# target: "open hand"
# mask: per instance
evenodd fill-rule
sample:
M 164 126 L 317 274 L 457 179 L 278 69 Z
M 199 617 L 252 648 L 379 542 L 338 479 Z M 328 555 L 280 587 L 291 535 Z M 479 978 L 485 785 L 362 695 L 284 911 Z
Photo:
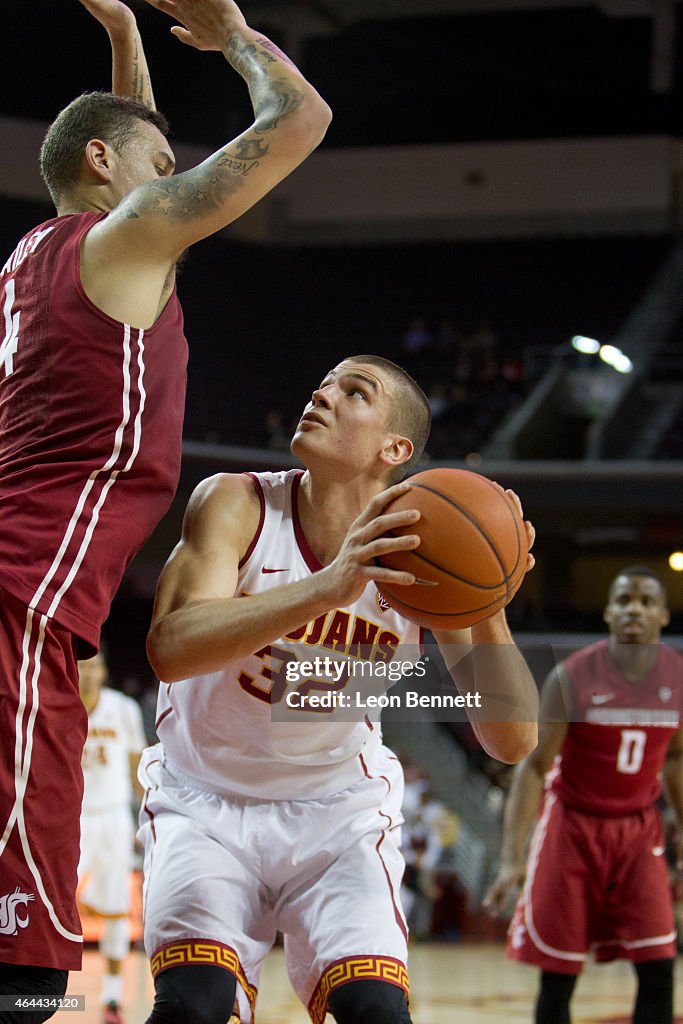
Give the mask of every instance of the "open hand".
M 170 30 L 180 41 L 202 51 L 223 50 L 232 32 L 237 28 L 246 27 L 246 21 L 234 0 L 146 0 L 147 3 L 174 18 L 179 23 Z
M 483 901 L 483 905 L 493 916 L 504 916 L 511 912 L 513 902 L 525 881 L 526 869 L 525 865 L 510 865 L 501 865 L 496 878 L 488 890 Z

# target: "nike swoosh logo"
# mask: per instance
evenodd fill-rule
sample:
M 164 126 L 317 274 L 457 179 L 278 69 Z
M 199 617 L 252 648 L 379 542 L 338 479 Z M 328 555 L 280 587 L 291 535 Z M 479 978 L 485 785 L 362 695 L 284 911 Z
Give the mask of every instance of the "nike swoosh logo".
M 655 856 L 661 856 L 665 853 L 664 847 L 660 846 L 657 846 L 652 848 L 652 854 Z
M 609 701 L 613 700 L 615 695 L 611 693 L 606 694 L 592 694 L 592 703 L 596 705 L 604 704 Z
M 268 568 L 263 566 L 261 570 L 261 574 L 269 574 L 274 573 L 285 572 L 289 570 L 286 568 L 280 569 L 282 568 Z

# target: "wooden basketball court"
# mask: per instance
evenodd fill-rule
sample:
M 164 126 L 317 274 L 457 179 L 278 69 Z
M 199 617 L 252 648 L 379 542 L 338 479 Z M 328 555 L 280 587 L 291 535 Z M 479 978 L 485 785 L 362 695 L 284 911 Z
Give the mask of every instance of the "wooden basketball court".
M 414 1024 L 530 1024 L 537 976 L 533 969 L 506 961 L 501 944 L 470 945 L 459 944 L 419 944 L 411 947 L 410 964 L 412 991 L 411 1007 Z M 598 966 L 590 964 L 577 985 L 573 1002 L 573 1024 L 629 1024 L 634 988 L 633 971 L 626 962 Z M 282 949 L 275 949 L 266 961 L 259 990 L 256 1024 L 308 1024 L 309 1018 L 290 990 L 284 967 Z M 62 1024 L 100 1024 L 101 1014 L 99 1003 L 102 963 L 97 952 L 89 950 L 85 953 L 83 973 L 71 975 L 68 993 L 86 995 L 86 1012 L 60 1012 L 52 1019 Z M 153 987 L 145 955 L 134 951 L 126 961 L 124 997 L 127 1024 L 143 1024 L 152 1005 Z M 676 965 L 678 1023 L 683 1024 L 683 963 L 679 960 Z

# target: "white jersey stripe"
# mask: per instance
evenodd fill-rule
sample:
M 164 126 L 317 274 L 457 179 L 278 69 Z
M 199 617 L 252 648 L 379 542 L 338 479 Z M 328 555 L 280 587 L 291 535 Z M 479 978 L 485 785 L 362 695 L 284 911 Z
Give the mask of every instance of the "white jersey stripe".
M 138 377 L 137 382 L 139 397 L 138 410 L 134 422 L 134 441 L 129 459 L 122 471 L 124 473 L 129 471 L 138 454 L 140 446 L 142 429 L 141 422 L 146 399 L 146 393 L 144 385 L 144 373 L 145 369 L 144 358 L 144 344 L 143 342 L 144 332 L 141 328 L 138 335 Z
M 23 805 L 31 764 L 33 729 L 39 706 L 39 687 L 40 659 L 47 619 L 53 616 L 63 596 L 73 581 L 83 561 L 99 518 L 99 514 L 108 494 L 121 471 L 114 468 L 120 456 L 131 415 L 131 327 L 123 324 L 122 363 L 123 389 L 122 398 L 123 408 L 121 420 L 115 434 L 112 452 L 103 466 L 90 475 L 84 486 L 53 562 L 29 604 L 23 646 L 23 653 L 20 674 L 20 695 L 15 722 L 15 802 L 0 841 L 0 855 L 4 849 L 15 824 L 18 825 L 23 851 L 39 892 L 54 926 L 63 937 L 81 943 L 83 937 L 70 932 L 61 924 L 47 895 L 30 847 L 26 830 Z M 98 479 L 106 473 L 110 474 L 103 486 L 98 500 L 92 510 L 85 533 L 67 576 L 53 598 L 46 615 L 41 616 L 39 634 L 35 650 L 31 689 L 32 703 L 29 715 L 25 750 L 22 737 L 24 717 L 28 697 L 27 678 L 31 657 L 31 638 L 33 627 L 33 613 L 62 564 L 74 534 L 81 521 L 86 502 Z M 138 334 L 137 374 L 140 402 L 134 422 L 132 451 L 123 471 L 129 471 L 140 449 L 142 411 L 146 395 L 144 391 L 144 364 L 142 339 L 144 332 L 140 330 Z
M 103 485 L 98 499 L 90 514 L 90 519 L 77 554 L 65 580 L 52 599 L 52 602 L 47 610 L 48 615 L 53 615 L 63 597 L 70 588 L 87 552 L 98 521 L 101 508 L 121 473 L 127 473 L 135 460 L 140 448 L 142 409 L 145 395 L 142 380 L 144 372 L 144 363 L 142 357 L 142 345 L 140 340 L 137 356 L 138 372 L 138 385 L 141 389 L 140 398 L 137 414 L 133 423 L 133 442 L 131 454 L 123 469 L 113 469 L 108 480 Z M 113 453 L 108 466 L 96 471 L 93 476 L 103 472 L 116 462 L 120 454 L 123 441 L 123 430 L 118 438 L 118 450 L 115 457 Z M 130 418 L 130 401 L 124 408 L 129 420 Z M 142 334 L 141 330 L 138 336 L 141 340 Z
M 95 529 L 99 520 L 99 513 L 112 487 L 118 478 L 121 472 L 128 472 L 132 465 L 139 451 L 141 436 L 141 418 L 145 395 L 143 383 L 144 368 L 143 353 L 143 347 L 141 343 L 138 349 L 138 382 L 141 389 L 140 401 L 137 415 L 134 421 L 134 437 L 131 455 L 122 470 L 113 469 L 101 490 L 100 496 L 91 513 L 91 518 L 82 540 L 80 547 L 69 572 L 54 597 L 48 610 L 48 615 L 53 616 L 64 594 L 69 588 L 78 571 L 89 546 Z M 122 430 L 116 457 L 112 456 L 109 461 L 113 464 L 120 453 L 123 435 Z M 125 410 L 129 419 L 130 411 L 130 406 L 129 401 Z M 101 473 L 106 472 L 106 468 L 96 472 Z M 142 338 L 142 330 L 138 337 Z
M 524 915 L 527 928 L 530 938 L 538 950 L 546 955 L 570 962 L 583 963 L 587 958 L 585 953 L 561 950 L 556 949 L 543 941 L 538 933 L 533 917 L 531 892 L 542 847 L 552 810 L 558 799 L 551 793 L 547 793 L 545 807 L 534 834 L 530 850 L 528 872 L 524 890 L 525 904 Z
M 27 696 L 26 680 L 31 658 L 31 640 L 33 621 L 33 612 L 30 608 L 27 613 L 27 617 L 22 645 L 22 661 L 19 676 L 19 699 L 15 721 L 15 801 L 0 840 L 0 857 L 4 850 L 16 821 L 18 804 L 18 785 L 22 772 L 23 730 L 23 719 L 26 706 Z
M 130 336 L 131 328 L 124 324 L 123 351 L 123 415 L 115 435 L 113 450 L 104 466 L 92 473 L 85 484 L 64 535 L 61 545 L 49 570 L 28 606 L 35 609 L 60 566 L 72 537 L 81 517 L 85 503 L 98 477 L 107 472 L 114 466 L 121 452 L 125 430 L 130 418 Z M 55 605 L 54 600 L 50 607 L 50 615 L 54 614 Z
M 24 817 L 24 800 L 30 767 L 33 742 L 33 729 L 39 706 L 39 679 L 47 616 L 42 614 L 39 623 L 38 635 L 33 652 L 33 669 L 31 681 L 32 704 L 27 727 L 26 745 L 22 766 L 17 759 L 15 765 L 15 801 L 0 843 L 0 856 L 16 823 L 17 824 L 25 858 L 49 917 L 58 933 L 68 940 L 82 943 L 82 936 L 71 932 L 62 925 L 46 892 L 41 877 L 30 848 Z M 33 632 L 33 611 L 28 609 L 24 635 L 22 664 L 20 672 L 20 697 L 16 720 L 17 733 L 20 738 L 23 727 L 23 716 L 27 701 L 27 681 L 28 669 L 31 659 L 31 640 Z

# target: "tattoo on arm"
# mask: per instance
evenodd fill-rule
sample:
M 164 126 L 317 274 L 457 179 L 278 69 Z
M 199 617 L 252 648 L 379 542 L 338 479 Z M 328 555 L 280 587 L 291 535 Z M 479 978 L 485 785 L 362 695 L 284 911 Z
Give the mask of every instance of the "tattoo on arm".
M 294 69 L 298 70 L 294 64 L 286 54 L 269 39 L 264 36 L 258 39 L 257 42 L 266 50 L 274 54 L 278 58 Z M 274 61 L 274 57 L 267 58 L 264 54 L 264 58 L 270 62 Z
M 139 68 L 139 50 L 137 41 L 135 41 L 133 54 L 132 75 L 132 98 L 138 101 L 142 102 L 144 93 L 144 84 L 141 80 Z
M 233 35 L 228 44 L 228 58 L 230 63 L 245 80 L 249 88 L 254 110 L 263 132 L 267 132 L 276 128 L 280 119 L 290 114 L 300 106 L 303 98 L 302 94 L 290 80 L 273 77 L 273 66 L 279 62 L 273 53 L 280 55 L 290 67 L 295 67 L 265 36 L 256 43 L 246 43 Z
M 268 39 L 259 40 L 259 45 L 244 42 L 233 37 L 228 44 L 231 65 L 246 79 L 251 93 L 256 119 L 252 130 L 216 154 L 202 165 L 174 178 L 151 182 L 135 192 L 133 201 L 124 201 L 122 213 L 130 219 L 156 212 L 177 221 L 185 221 L 204 216 L 225 203 L 229 196 L 240 188 L 243 181 L 269 156 L 270 148 L 266 136 L 277 128 L 280 121 L 296 110 L 302 102 L 304 96 L 289 79 L 274 78 L 269 67 L 278 61 L 269 51 L 284 57 Z
M 238 142 L 236 155 L 222 150 L 200 168 L 195 168 L 178 177 L 150 183 L 137 192 L 133 201 L 124 212 L 127 219 L 136 219 L 140 216 L 156 213 L 167 216 L 176 221 L 185 221 L 205 215 L 222 205 L 230 195 L 239 189 L 244 178 L 248 176 L 268 153 L 268 147 L 262 139 L 246 137 Z
M 144 53 L 141 53 L 141 47 L 139 42 L 136 38 L 133 45 L 131 83 L 131 98 L 152 108 L 154 107 L 154 102 L 150 75 L 148 70 L 145 66 Z

